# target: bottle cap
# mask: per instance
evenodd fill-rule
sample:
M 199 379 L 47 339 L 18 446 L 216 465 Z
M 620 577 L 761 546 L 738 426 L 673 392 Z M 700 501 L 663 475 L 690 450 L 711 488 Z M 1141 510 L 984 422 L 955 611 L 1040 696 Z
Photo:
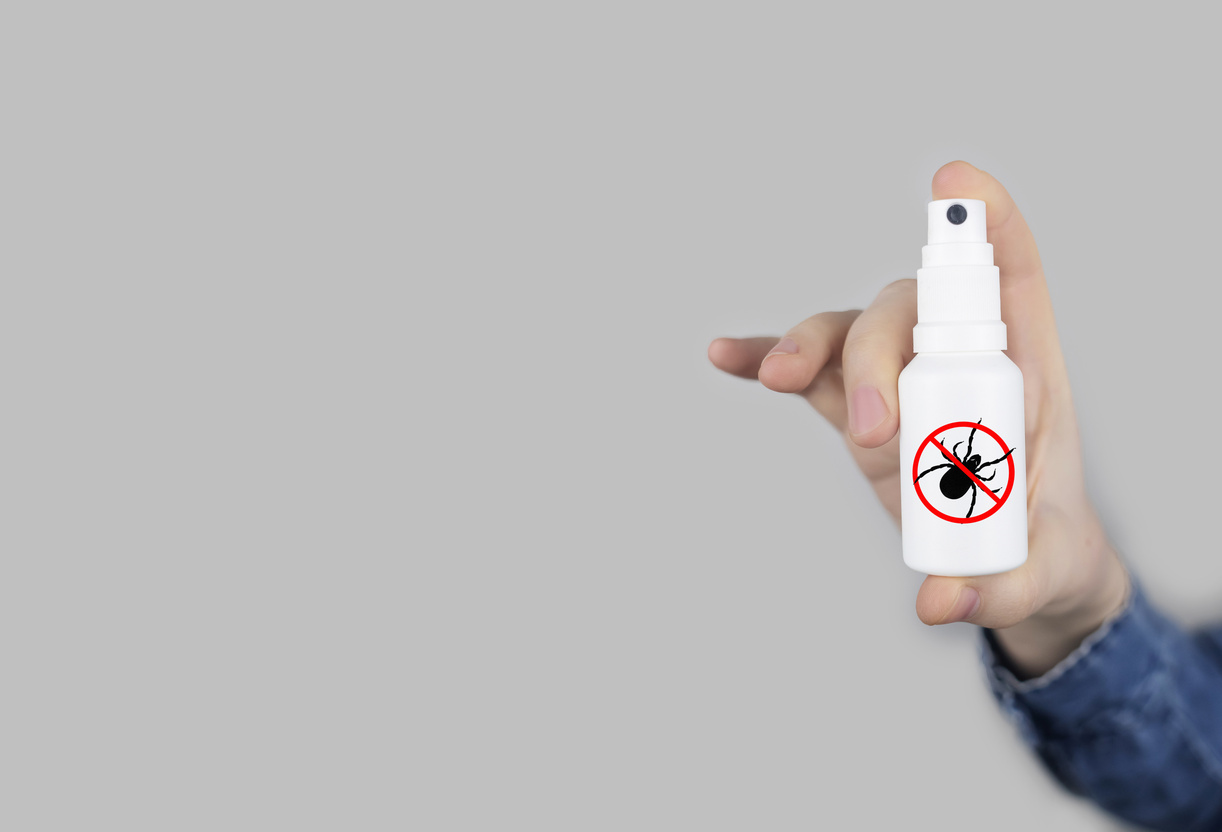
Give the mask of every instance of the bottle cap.
M 914 352 L 1005 350 L 1007 345 L 1005 324 L 1001 321 L 999 269 L 993 264 L 993 250 L 987 239 L 985 201 L 971 199 L 944 199 L 930 202 L 928 208 L 928 244 L 922 250 L 922 267 L 917 273 L 918 323 L 914 330 Z

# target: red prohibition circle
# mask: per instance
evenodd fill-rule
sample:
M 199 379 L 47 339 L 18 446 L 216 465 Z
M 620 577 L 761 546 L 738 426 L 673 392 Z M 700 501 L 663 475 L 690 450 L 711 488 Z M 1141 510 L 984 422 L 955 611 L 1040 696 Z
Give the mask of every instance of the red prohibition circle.
M 962 524 L 979 522 L 994 514 L 1003 506 L 1010 495 L 1014 482 L 1015 466 L 1012 454 L 1006 457 L 1009 469 L 1006 487 L 1001 497 L 988 511 L 971 518 L 961 518 L 945 514 L 934 507 L 925 496 L 917 480 L 919 473 L 919 461 L 927 445 L 941 432 L 960 427 L 973 428 L 983 432 L 994 439 L 1005 453 L 1011 450 L 996 432 L 980 423 L 963 421 L 959 421 L 946 424 L 932 431 L 919 446 L 914 456 L 912 475 L 917 494 L 923 504 L 935 515 L 950 522 Z

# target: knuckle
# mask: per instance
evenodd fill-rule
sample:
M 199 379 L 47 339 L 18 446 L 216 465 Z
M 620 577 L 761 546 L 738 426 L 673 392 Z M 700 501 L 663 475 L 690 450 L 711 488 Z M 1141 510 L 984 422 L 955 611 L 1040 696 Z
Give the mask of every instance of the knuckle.
M 846 343 L 844 353 L 844 361 L 850 371 L 875 366 L 888 352 L 886 347 L 875 334 L 863 334 L 849 339 Z
M 816 314 L 807 319 L 802 325 L 809 330 L 817 332 L 824 332 L 832 327 L 836 319 L 837 312 L 825 311 Z
M 854 326 L 849 332 L 845 345 L 845 360 L 859 361 L 864 360 L 873 362 L 888 356 L 894 356 L 898 361 L 901 351 L 899 333 L 891 329 L 866 323 L 861 326 Z
M 1038 611 L 1040 607 L 1043 594 L 1040 582 L 1033 569 L 1027 568 L 1019 570 L 1022 580 L 1018 598 L 1017 621 L 1023 621 Z
M 989 616 L 990 626 L 1003 627 L 1013 626 L 1024 621 L 1039 610 L 1041 594 L 1038 578 L 1029 568 L 1022 567 L 1007 575 L 992 585 L 989 592 L 982 592 L 991 608 Z
M 845 337 L 846 324 L 861 313 L 856 311 L 844 312 L 825 311 L 812 316 L 791 330 L 790 334 L 820 347 L 835 351 L 839 349 Z
M 827 311 L 821 312 L 809 318 L 807 323 L 816 330 L 827 332 L 836 330 L 844 327 L 845 323 L 853 320 L 860 314 L 860 310 L 848 310 L 846 311 Z
M 879 297 L 893 297 L 906 298 L 910 297 L 915 298 L 916 292 L 916 282 L 915 278 L 903 278 L 891 282 L 885 286 L 879 293 Z
M 881 291 L 872 308 L 858 318 L 850 328 L 844 348 L 846 365 L 858 366 L 880 362 L 902 366 L 911 348 L 910 334 L 912 325 L 907 316 L 895 313 L 898 305 L 911 306 L 911 313 L 915 315 L 916 282 L 913 278 L 893 281 Z

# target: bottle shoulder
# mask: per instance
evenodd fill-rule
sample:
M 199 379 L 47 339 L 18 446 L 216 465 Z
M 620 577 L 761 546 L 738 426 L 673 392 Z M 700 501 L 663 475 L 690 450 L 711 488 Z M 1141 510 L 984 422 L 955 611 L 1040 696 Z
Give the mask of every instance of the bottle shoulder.
M 944 376 L 986 376 L 1001 379 L 1014 379 L 1021 382 L 1022 376 L 1018 367 L 1002 350 L 988 351 L 956 352 L 926 352 L 916 354 L 900 374 L 901 381 Z

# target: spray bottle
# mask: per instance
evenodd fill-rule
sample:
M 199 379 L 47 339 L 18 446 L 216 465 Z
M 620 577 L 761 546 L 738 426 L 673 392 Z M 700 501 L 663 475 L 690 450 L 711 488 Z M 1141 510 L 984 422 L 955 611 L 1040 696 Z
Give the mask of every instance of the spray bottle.
M 1020 370 L 1003 352 L 1007 346 L 1006 328 L 1000 317 L 1000 276 L 986 233 L 985 202 L 971 199 L 943 199 L 929 203 L 928 244 L 922 251 L 922 268 L 917 272 L 918 322 L 913 332 L 915 357 L 899 376 L 903 559 L 910 568 L 929 574 L 956 576 L 986 575 L 1012 570 L 1027 559 L 1027 507 L 1023 379 Z

